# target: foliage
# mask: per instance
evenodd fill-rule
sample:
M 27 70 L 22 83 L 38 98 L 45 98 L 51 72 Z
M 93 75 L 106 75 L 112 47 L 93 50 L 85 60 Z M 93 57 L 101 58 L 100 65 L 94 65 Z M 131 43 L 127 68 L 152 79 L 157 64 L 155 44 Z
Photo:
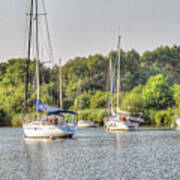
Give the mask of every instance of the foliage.
M 88 109 L 90 106 L 91 96 L 91 92 L 87 92 L 85 91 L 80 95 L 78 96 L 74 102 L 75 111 L 76 110 Z
M 125 111 L 136 112 L 143 112 L 144 110 L 144 101 L 142 95 L 142 88 L 143 87 L 139 86 L 135 88 L 129 93 L 125 96 L 121 104 L 122 109 L 127 110 Z
M 97 122 L 101 125 L 103 125 L 103 121 L 104 117 L 108 114 L 107 113 L 105 109 L 84 109 L 86 110 L 79 111 L 78 114 L 78 120 L 89 120 L 95 122 Z
M 143 111 L 144 115 L 145 123 L 154 124 L 168 124 L 174 116 L 170 111 L 175 105 L 178 116 L 180 113 L 180 46 L 173 45 L 173 47 L 161 46 L 151 51 L 146 51 L 141 55 L 133 49 L 126 52 L 121 49 L 121 76 L 120 80 L 121 84 L 120 103 L 120 107 L 123 109 L 135 112 Z M 74 109 L 75 104 L 77 104 L 77 109 L 80 110 L 80 116 L 84 119 L 102 121 L 105 114 L 104 108 L 107 108 L 109 104 L 110 93 L 108 92 L 110 88 L 108 79 L 109 61 L 109 57 L 114 62 L 117 57 L 117 52 L 112 51 L 106 56 L 99 54 L 91 55 L 88 57 L 75 57 L 62 66 L 63 92 L 63 101 L 64 109 Z M 17 114 L 22 114 L 24 105 L 24 88 L 26 69 L 26 59 L 17 58 L 8 60 L 0 64 L 0 125 L 12 125 L 16 126 L 21 124 Z M 40 64 L 40 96 L 43 103 L 55 106 L 59 106 L 59 69 L 57 65 L 55 65 L 51 68 L 44 65 L 45 64 Z M 35 110 L 36 91 L 35 78 L 35 60 L 30 61 L 30 72 L 28 98 L 28 111 L 29 113 Z M 77 93 L 79 79 L 81 79 L 81 94 Z M 117 91 L 114 93 L 113 100 L 113 105 L 116 106 Z
M 109 100 L 108 97 L 109 97 L 109 93 L 103 92 L 99 90 L 98 89 L 94 95 L 93 97 L 92 95 L 90 106 L 91 109 L 99 108 L 103 108 L 107 107 L 107 104 Z
M 11 125 L 14 127 L 18 127 L 22 126 L 23 119 L 23 115 L 21 114 L 16 114 L 18 115 L 14 115 L 11 121 Z
M 10 122 L 11 117 L 9 116 L 8 115 L 3 109 L 0 109 L 0 126 L 10 126 L 11 124 L 11 120 Z
M 173 91 L 169 83 L 168 79 L 163 76 L 162 74 L 158 74 L 158 75 L 150 77 L 150 78 L 144 88 L 143 92 L 143 96 L 145 103 L 145 107 L 148 108 L 155 108 L 159 110 L 161 109 L 165 109 L 172 106 L 174 102 L 173 101 Z
M 155 109 L 145 109 L 143 115 L 144 121 L 145 119 L 145 124 L 150 124 L 154 125 L 155 123 L 155 116 L 157 112 Z
M 179 84 L 175 84 L 174 87 L 174 100 L 176 103 L 177 108 L 176 111 L 178 114 L 179 116 L 180 114 L 180 85 Z
M 157 112 L 155 116 L 155 121 L 157 125 L 171 125 L 172 122 L 173 124 L 174 120 L 174 114 L 172 109 L 170 108 L 166 109 L 168 110 L 162 110 Z

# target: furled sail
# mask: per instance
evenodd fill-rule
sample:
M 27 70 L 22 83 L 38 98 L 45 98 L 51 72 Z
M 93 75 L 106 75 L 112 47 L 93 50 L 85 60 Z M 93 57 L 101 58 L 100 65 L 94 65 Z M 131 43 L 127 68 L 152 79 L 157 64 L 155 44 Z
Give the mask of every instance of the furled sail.
M 38 113 L 42 111 L 49 111 L 50 112 L 55 111 L 59 111 L 60 109 L 55 107 L 49 106 L 47 106 L 43 104 L 42 103 L 40 99 L 39 98 L 36 102 L 36 112 L 38 112 Z

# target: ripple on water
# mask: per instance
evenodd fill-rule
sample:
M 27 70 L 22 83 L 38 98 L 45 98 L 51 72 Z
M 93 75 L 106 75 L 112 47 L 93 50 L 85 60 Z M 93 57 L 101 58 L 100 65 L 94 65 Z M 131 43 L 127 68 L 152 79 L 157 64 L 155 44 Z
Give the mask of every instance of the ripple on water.
M 141 180 L 162 179 L 179 179 L 180 175 L 180 132 L 176 131 L 149 131 L 127 132 L 106 133 L 103 129 L 87 129 L 79 130 L 76 136 L 71 139 L 60 139 L 53 141 L 49 140 L 37 141 L 32 140 L 24 141 L 22 137 L 22 130 L 17 128 L 17 129 L 6 128 L 0 130 L 0 179 L 26 180 L 51 180 L 71 180 L 69 179 L 77 180 L 81 179 L 85 180 L 108 179 L 122 179 L 126 180 L 133 179 Z

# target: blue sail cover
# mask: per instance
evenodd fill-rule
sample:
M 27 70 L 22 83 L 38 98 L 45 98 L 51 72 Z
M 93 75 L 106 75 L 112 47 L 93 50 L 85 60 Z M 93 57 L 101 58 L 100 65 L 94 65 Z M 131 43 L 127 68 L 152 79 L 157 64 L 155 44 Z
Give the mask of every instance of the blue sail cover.
M 51 107 L 52 106 L 47 106 L 43 104 L 42 103 L 40 100 L 40 99 L 36 101 L 36 112 L 40 112 L 44 110 L 45 111 L 53 112 L 61 110 L 59 108 Z
M 59 114 L 63 113 L 68 114 L 72 114 L 77 115 L 77 113 L 73 111 L 68 111 L 60 110 L 59 108 L 59 110 L 51 112 L 50 111 L 47 115 L 49 116 L 55 114 Z

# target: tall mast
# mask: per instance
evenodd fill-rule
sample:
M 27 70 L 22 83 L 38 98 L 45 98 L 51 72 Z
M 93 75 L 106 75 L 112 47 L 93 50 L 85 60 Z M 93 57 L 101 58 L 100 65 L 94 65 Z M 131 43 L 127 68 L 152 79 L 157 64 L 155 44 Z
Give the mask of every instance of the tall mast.
M 26 73 L 25 86 L 25 91 L 24 106 L 24 117 L 23 122 L 25 119 L 25 118 L 27 110 L 27 106 L 28 92 L 29 76 L 29 68 L 30 60 L 31 56 L 30 58 L 31 49 L 32 33 L 32 27 L 33 11 L 33 0 L 31 0 L 30 15 L 29 22 L 29 26 L 28 41 L 28 46 L 27 61 Z
M 40 85 L 39 76 L 39 34 L 38 25 L 39 27 L 38 22 L 39 24 L 38 19 L 39 16 L 38 11 L 38 0 L 35 0 L 35 13 L 36 27 L 36 31 L 35 29 L 36 33 L 36 37 L 35 35 L 36 43 L 36 78 L 37 94 L 37 100 L 41 99 L 40 98 L 40 89 L 39 85 L 40 87 L 39 83 Z
M 81 111 L 82 109 L 82 98 L 81 94 L 82 96 L 81 87 L 81 79 L 80 77 L 78 84 L 78 86 L 79 92 L 78 92 L 80 100 L 79 98 L 79 104 L 80 108 L 79 106 L 80 110 Z M 80 114 L 79 118 L 81 121 L 82 116 L 81 118 L 81 112 Z
M 121 64 L 120 59 L 120 44 L 121 36 L 118 36 L 118 41 L 117 50 L 118 58 L 117 73 L 117 111 L 119 111 L 119 103 L 120 105 L 119 101 L 120 93 L 119 95 L 120 91 L 120 62 Z
M 111 94 L 113 90 L 113 86 L 112 83 L 113 85 L 112 79 L 113 81 L 113 71 L 112 67 L 113 69 L 112 64 L 112 59 L 110 56 L 109 61 L 109 76 L 110 88 Z M 112 98 L 110 103 L 109 110 L 109 114 L 110 112 L 113 108 L 112 102 Z
M 112 71 L 111 85 L 111 95 L 110 100 L 109 109 L 111 109 L 111 111 L 112 115 L 116 115 L 115 114 L 113 107 L 113 100 L 114 88 L 115 80 L 117 65 L 117 60 L 114 61 L 113 73 Z
M 59 98 L 60 105 L 60 109 L 63 109 L 63 104 L 62 91 L 62 70 L 61 63 L 61 59 L 59 59 L 59 87 L 60 91 Z

